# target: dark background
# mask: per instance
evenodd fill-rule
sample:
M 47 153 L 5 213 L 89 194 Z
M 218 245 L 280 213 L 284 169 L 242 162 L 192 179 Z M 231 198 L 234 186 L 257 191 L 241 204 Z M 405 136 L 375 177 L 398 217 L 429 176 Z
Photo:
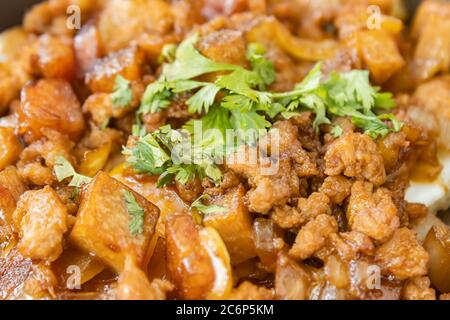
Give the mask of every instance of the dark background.
M 40 0 L 0 0 L 0 30 L 22 23 L 21 22 L 22 17 L 26 9 L 30 7 L 34 4 L 40 2 Z
M 20 24 L 23 15 L 27 8 L 31 7 L 34 4 L 40 2 L 40 0 L 0 0 L 0 30 L 16 25 Z M 413 8 L 421 1 L 419 0 L 404 0 L 409 7 L 412 12 Z

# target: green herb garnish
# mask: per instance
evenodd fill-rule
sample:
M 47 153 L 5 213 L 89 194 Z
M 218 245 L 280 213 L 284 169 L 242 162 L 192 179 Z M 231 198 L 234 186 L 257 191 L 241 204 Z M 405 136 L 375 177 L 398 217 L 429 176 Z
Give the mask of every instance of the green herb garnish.
M 240 144 L 254 144 L 260 136 L 265 134 L 277 117 L 288 119 L 305 111 L 311 111 L 316 115 L 313 124 L 318 132 L 321 124 L 330 124 L 333 118 L 339 116 L 350 116 L 354 125 L 373 138 L 384 137 L 390 132 L 399 131 L 402 125 L 394 116 L 384 112 L 396 106 L 391 93 L 380 93 L 380 88 L 370 85 L 369 71 L 357 70 L 344 73 L 333 73 L 327 77 L 322 74 L 320 62 L 313 68 L 301 83 L 297 84 L 292 91 L 272 93 L 265 90 L 275 80 L 274 64 L 264 58 L 265 50 L 260 44 L 249 44 L 247 58 L 252 66 L 251 70 L 235 65 L 215 62 L 204 56 L 195 48 L 197 35 L 182 42 L 176 50 L 173 62 L 164 65 L 161 78 L 147 87 L 138 114 L 137 126 L 134 131 L 140 137 L 136 144 L 125 152 L 128 156 L 128 162 L 135 170 L 153 175 L 160 175 L 159 185 L 171 183 L 174 179 L 184 184 L 196 175 L 209 178 L 216 183 L 220 182 L 222 174 L 216 163 L 235 150 Z M 187 132 L 180 141 L 172 139 L 178 132 L 166 126 L 154 133 L 144 136 L 139 119 L 147 113 L 153 113 L 168 108 L 178 94 L 191 94 L 190 98 L 186 101 L 190 113 L 200 115 L 200 119 L 190 121 L 183 127 Z M 171 156 L 174 149 L 179 151 L 180 147 L 190 151 L 181 156 L 182 161 L 187 154 L 195 160 L 187 163 L 174 161 Z M 195 126 L 202 124 L 202 130 L 217 129 L 221 135 L 204 134 L 194 138 Z M 225 145 L 225 133 L 229 128 L 238 133 L 238 138 L 230 145 Z M 214 82 L 197 81 L 197 77 L 214 72 L 221 72 Z M 250 137 L 239 136 L 248 129 L 258 132 Z M 337 137 L 342 134 L 342 128 L 334 127 L 331 133 Z
M 196 199 L 192 204 L 190 208 L 194 208 L 200 212 L 204 214 L 223 213 L 225 213 L 229 211 L 227 208 L 215 205 L 207 205 L 203 204 L 204 199 L 205 200 L 209 200 L 210 196 L 205 194 Z
M 111 98 L 112 102 L 114 108 L 125 108 L 129 106 L 133 100 L 133 94 L 131 88 L 131 82 L 126 79 L 120 75 L 118 75 L 115 80 L 114 92 L 111 94 Z
M 123 193 L 126 207 L 128 212 L 131 217 L 129 224 L 129 228 L 132 235 L 136 236 L 143 233 L 144 229 L 144 220 L 145 212 L 143 208 L 137 203 L 136 199 L 133 194 L 129 191 L 123 188 Z
M 71 182 L 67 185 L 74 187 L 80 187 L 85 184 L 88 184 L 92 179 L 92 178 L 79 174 L 75 170 L 69 161 L 61 156 L 56 159 L 55 167 L 54 165 L 54 170 L 57 180 L 60 182 L 67 178 L 72 177 Z

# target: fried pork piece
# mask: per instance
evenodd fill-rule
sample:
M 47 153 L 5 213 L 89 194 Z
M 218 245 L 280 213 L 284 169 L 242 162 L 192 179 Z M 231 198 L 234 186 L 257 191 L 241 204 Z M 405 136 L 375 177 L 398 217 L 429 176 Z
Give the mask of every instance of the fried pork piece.
M 18 113 L 18 132 L 25 137 L 26 142 L 30 143 L 43 137 L 42 129 L 52 129 L 68 136 L 74 140 L 79 138 L 85 127 L 80 105 L 78 100 L 69 83 L 63 80 L 57 79 L 43 79 L 36 82 L 27 84 L 22 90 L 21 95 L 21 101 Z
M 448 72 L 450 67 L 450 3 L 443 1 L 434 1 L 424 1 L 419 8 L 413 26 L 412 33 L 413 37 L 417 39 L 417 43 L 414 54 L 413 62 L 415 75 L 419 81 L 428 80 L 440 72 Z
M 0 186 L 6 188 L 13 198 L 16 203 L 20 196 L 26 191 L 26 187 L 17 171 L 16 167 L 10 166 L 0 171 Z
M 173 30 L 174 24 L 174 19 L 172 11 L 171 4 L 162 0 L 138 0 L 132 1 L 112 0 L 107 2 L 104 8 L 99 14 L 97 24 L 101 41 L 101 47 L 108 53 L 125 48 L 132 42 L 137 39 L 143 34 L 147 34 L 157 36 L 161 36 L 166 34 Z
M 382 269 L 382 273 L 394 276 L 396 279 L 403 280 L 414 277 L 423 276 L 427 274 L 427 264 L 429 259 L 429 255 L 421 245 L 417 241 L 414 232 L 406 228 L 403 228 L 396 230 L 392 238 L 380 247 L 378 247 L 375 253 L 375 259 Z
M 439 296 L 439 300 L 450 300 L 450 293 L 445 293 L 447 294 L 442 294 Z
M 341 260 L 348 262 L 354 259 L 357 259 L 360 255 L 371 256 L 375 253 L 375 247 L 372 241 L 368 236 L 364 234 L 359 232 L 352 231 L 350 232 L 342 232 L 338 234 L 331 234 L 328 239 L 325 247 L 320 251 L 315 254 L 315 256 L 321 259 L 326 260 L 328 255 L 334 254 L 338 256 Z
M 125 262 L 124 269 L 120 274 L 118 281 L 118 285 L 116 289 L 116 297 L 120 300 L 166 300 L 168 292 L 172 291 L 174 287 L 171 283 L 165 280 L 156 279 L 150 282 L 147 276 L 134 261 L 134 257 L 127 256 Z
M 218 62 L 239 65 L 246 67 L 248 66 L 248 61 L 246 57 L 246 44 L 244 36 L 241 31 L 231 30 L 220 30 L 202 37 L 198 44 L 198 48 L 201 53 L 212 60 Z
M 285 255 L 281 254 L 278 256 L 275 277 L 275 290 L 277 298 L 283 300 L 303 300 L 307 299 L 308 291 L 311 279 L 305 270 L 298 264 Z
M 437 140 L 439 144 L 447 148 L 450 143 L 450 130 L 448 124 L 450 120 L 450 112 L 448 108 L 450 104 L 450 75 L 446 75 L 444 76 L 438 77 L 418 86 L 414 94 L 411 103 L 413 105 L 408 111 L 409 116 L 416 122 L 429 131 L 434 133 L 438 136 Z
M 14 198 L 7 188 L 0 184 L 0 213 L 1 211 L 0 218 L 0 249 L 7 245 L 9 240 L 10 240 L 14 237 L 12 226 L 12 219 L 14 210 L 16 206 L 16 202 Z
M 21 152 L 20 158 L 17 164 L 18 173 L 23 180 L 29 184 L 42 186 L 45 185 L 52 185 L 56 180 L 53 171 L 54 166 L 58 157 L 63 157 L 73 163 L 73 158 L 70 152 L 75 144 L 65 136 L 56 131 L 45 129 L 41 132 L 46 136 L 32 143 Z
M 298 129 L 290 121 L 282 121 L 274 124 L 274 130 L 260 141 L 260 149 L 254 147 L 244 146 L 234 154 L 227 159 L 227 166 L 234 172 L 247 178 L 249 183 L 252 188 L 247 194 L 249 211 L 263 213 L 269 212 L 272 207 L 278 205 L 283 205 L 292 197 L 299 195 L 300 177 L 314 176 L 318 174 L 318 169 L 308 153 L 303 149 L 301 144 L 298 139 Z M 264 152 L 268 147 L 272 149 L 272 158 L 276 157 L 278 161 L 269 162 L 264 157 Z
M 309 222 L 303 227 L 300 230 L 292 247 L 289 252 L 290 256 L 296 259 L 306 259 L 310 257 L 325 245 L 328 238 L 332 233 L 338 232 L 338 226 L 335 218 L 326 214 L 322 214 Z
M 10 103 L 15 99 L 19 97 L 21 87 L 29 80 L 29 53 L 28 46 L 33 40 L 35 36 L 27 34 L 21 27 L 8 29 L 0 33 L 0 115 L 3 115 L 8 109 Z
M 325 174 L 332 176 L 342 174 L 348 177 L 352 177 L 365 179 L 376 185 L 380 185 L 385 182 L 386 176 L 383 159 L 377 150 L 375 142 L 367 135 L 359 133 L 347 133 L 329 145 L 325 155 Z
M 57 283 L 57 279 L 53 273 L 47 265 L 43 263 L 33 263 L 30 258 L 25 258 L 18 250 L 13 249 L 4 256 L 0 258 L 0 299 L 4 300 L 27 299 L 50 299 L 55 298 L 55 290 Z
M 341 205 L 345 199 L 350 195 L 352 185 L 351 181 L 346 178 L 342 176 L 329 176 L 325 178 L 325 179 L 322 185 L 318 191 L 327 196 L 331 201 L 332 203 Z
M 63 248 L 63 236 L 67 229 L 67 210 L 52 187 L 47 186 L 40 190 L 25 192 L 20 198 L 15 211 L 13 215 L 14 229 L 19 238 L 18 249 L 24 256 L 33 259 L 51 261 L 56 260 L 62 252 Z
M 100 0 L 48 0 L 35 5 L 26 13 L 23 22 L 24 27 L 27 32 L 40 34 L 44 33 L 48 33 L 56 35 L 72 35 L 72 30 L 67 27 L 67 8 L 72 5 L 77 6 L 81 11 L 83 17 L 90 11 L 94 9 Z
M 45 34 L 40 36 L 36 43 L 33 44 L 31 58 L 31 71 L 40 76 L 47 78 L 61 78 L 70 81 L 74 78 L 76 66 L 72 40 L 71 38 L 61 37 L 56 37 Z
M 94 24 L 90 23 L 84 25 L 74 38 L 73 42 L 75 58 L 78 70 L 77 71 L 77 77 L 83 78 L 87 72 L 91 69 L 95 62 L 101 55 L 100 40 L 99 36 L 98 29 Z
M 403 289 L 403 299 L 408 300 L 436 300 L 436 293 L 434 289 L 430 288 L 431 282 L 428 277 L 416 277 L 407 281 Z
M 94 122 L 99 126 L 100 126 L 106 123 L 112 118 L 118 119 L 123 117 L 128 114 L 132 110 L 136 108 L 140 103 L 142 95 L 145 89 L 144 85 L 140 82 L 131 82 L 131 89 L 133 98 L 129 105 L 119 106 L 114 106 L 112 101 L 111 94 L 107 93 L 96 93 L 88 97 L 88 98 L 84 103 L 82 108 L 83 112 L 90 113 Z
M 116 82 L 116 77 L 119 75 L 130 81 L 138 81 L 141 77 L 143 62 L 143 52 L 136 46 L 131 46 L 131 47 L 112 53 L 104 58 L 96 60 L 91 69 L 86 75 L 85 82 L 92 92 L 99 92 L 108 93 L 112 92 Z
M 233 290 L 228 300 L 270 300 L 274 299 L 274 290 L 270 289 L 260 286 L 255 285 L 247 281 L 246 281 L 241 284 L 237 288 Z
M 178 296 L 183 299 L 204 299 L 213 286 L 215 277 L 215 271 L 207 251 L 202 245 L 198 227 L 191 216 L 184 214 L 171 214 L 166 219 L 166 231 L 167 269 L 170 281 L 175 284 Z
M 229 252 L 232 264 L 235 265 L 245 261 L 256 256 L 256 251 L 254 243 L 251 217 L 245 205 L 244 201 L 245 189 L 241 184 L 239 187 L 230 190 L 222 195 L 214 197 L 211 203 L 228 209 L 226 212 L 211 213 L 205 216 L 203 221 L 205 226 L 211 227 L 217 230 L 225 243 Z
M 374 193 L 372 184 L 367 182 L 357 181 L 352 188 L 347 211 L 348 222 L 351 230 L 363 233 L 378 241 L 385 242 L 400 225 L 400 220 L 398 215 L 398 211 L 392 199 L 389 191 L 383 188 L 379 188 Z
M 286 205 L 281 207 L 275 207 L 270 217 L 282 228 L 286 229 L 293 228 L 297 228 L 301 225 L 313 219 L 317 216 L 323 214 L 331 214 L 330 203 L 330 199 L 325 195 L 323 193 L 315 192 L 307 198 L 302 198 L 298 199 L 297 209 Z
M 70 235 L 70 240 L 83 250 L 94 254 L 105 263 L 117 271 L 123 270 L 127 253 L 134 255 L 138 265 L 143 266 L 146 256 L 148 246 L 154 234 L 159 215 L 159 209 L 147 200 L 118 181 L 110 177 L 105 172 L 99 172 L 93 180 L 83 190 L 82 199 L 75 224 Z M 131 192 L 140 208 L 144 211 L 142 233 L 133 236 L 130 229 L 130 221 L 132 217 L 126 204 L 124 195 L 127 191 Z

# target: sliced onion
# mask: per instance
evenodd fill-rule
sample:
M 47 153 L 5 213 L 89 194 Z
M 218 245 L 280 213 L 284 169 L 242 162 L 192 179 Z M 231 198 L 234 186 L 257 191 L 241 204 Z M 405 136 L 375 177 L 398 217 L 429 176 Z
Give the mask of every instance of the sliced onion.
M 445 293 L 450 292 L 450 229 L 444 225 L 436 226 L 431 228 L 425 240 L 424 245 L 430 256 L 429 265 L 429 276 L 433 286 L 437 288 L 440 292 Z

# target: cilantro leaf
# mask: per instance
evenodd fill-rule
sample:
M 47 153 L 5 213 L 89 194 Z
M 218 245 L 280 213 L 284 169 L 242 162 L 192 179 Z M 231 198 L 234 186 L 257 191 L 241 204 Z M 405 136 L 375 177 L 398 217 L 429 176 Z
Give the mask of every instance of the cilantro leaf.
M 136 236 L 143 233 L 144 229 L 144 222 L 145 212 L 143 208 L 139 205 L 134 195 L 128 190 L 124 189 L 122 190 L 124 198 L 125 205 L 129 215 L 131 216 L 131 220 L 129 222 L 129 228 L 132 235 Z
M 272 61 L 265 59 L 264 55 L 265 53 L 265 48 L 261 45 L 256 43 L 252 43 L 248 46 L 247 55 L 247 59 L 250 61 L 252 68 L 259 76 L 263 81 L 264 85 L 259 89 L 264 89 L 266 85 L 272 84 L 275 80 L 276 76 L 274 68 Z
M 208 112 L 216 97 L 221 88 L 212 83 L 206 85 L 198 91 L 192 97 L 188 99 L 187 104 L 189 107 L 189 113 L 200 113 L 203 111 Z
M 60 155 L 56 160 L 55 167 L 54 165 L 54 170 L 57 180 L 60 182 L 68 178 L 73 177 L 68 185 L 74 187 L 80 187 L 84 184 L 88 184 L 92 180 L 91 178 L 77 173 L 73 167 L 70 162 Z
M 197 199 L 192 203 L 191 208 L 195 208 L 196 209 L 200 212 L 204 214 L 225 213 L 229 211 L 227 208 L 215 205 L 207 205 L 203 204 L 204 199 L 205 200 L 209 200 L 211 196 L 204 194 Z
M 120 75 L 118 75 L 115 80 L 115 84 L 112 95 L 111 93 L 112 104 L 114 108 L 124 108 L 129 106 L 133 100 L 133 93 L 131 89 L 131 82 L 126 79 Z
M 238 69 L 238 66 L 229 64 L 215 62 L 204 56 L 194 47 L 198 39 L 198 35 L 194 35 L 181 43 L 176 51 L 175 60 L 173 63 L 164 65 L 163 72 L 163 77 L 169 80 L 191 79 L 203 74 L 220 71 L 230 71 Z
M 336 126 L 333 126 L 330 132 L 330 133 L 333 137 L 337 138 L 341 137 L 343 133 L 343 129 L 338 125 L 334 125 Z

